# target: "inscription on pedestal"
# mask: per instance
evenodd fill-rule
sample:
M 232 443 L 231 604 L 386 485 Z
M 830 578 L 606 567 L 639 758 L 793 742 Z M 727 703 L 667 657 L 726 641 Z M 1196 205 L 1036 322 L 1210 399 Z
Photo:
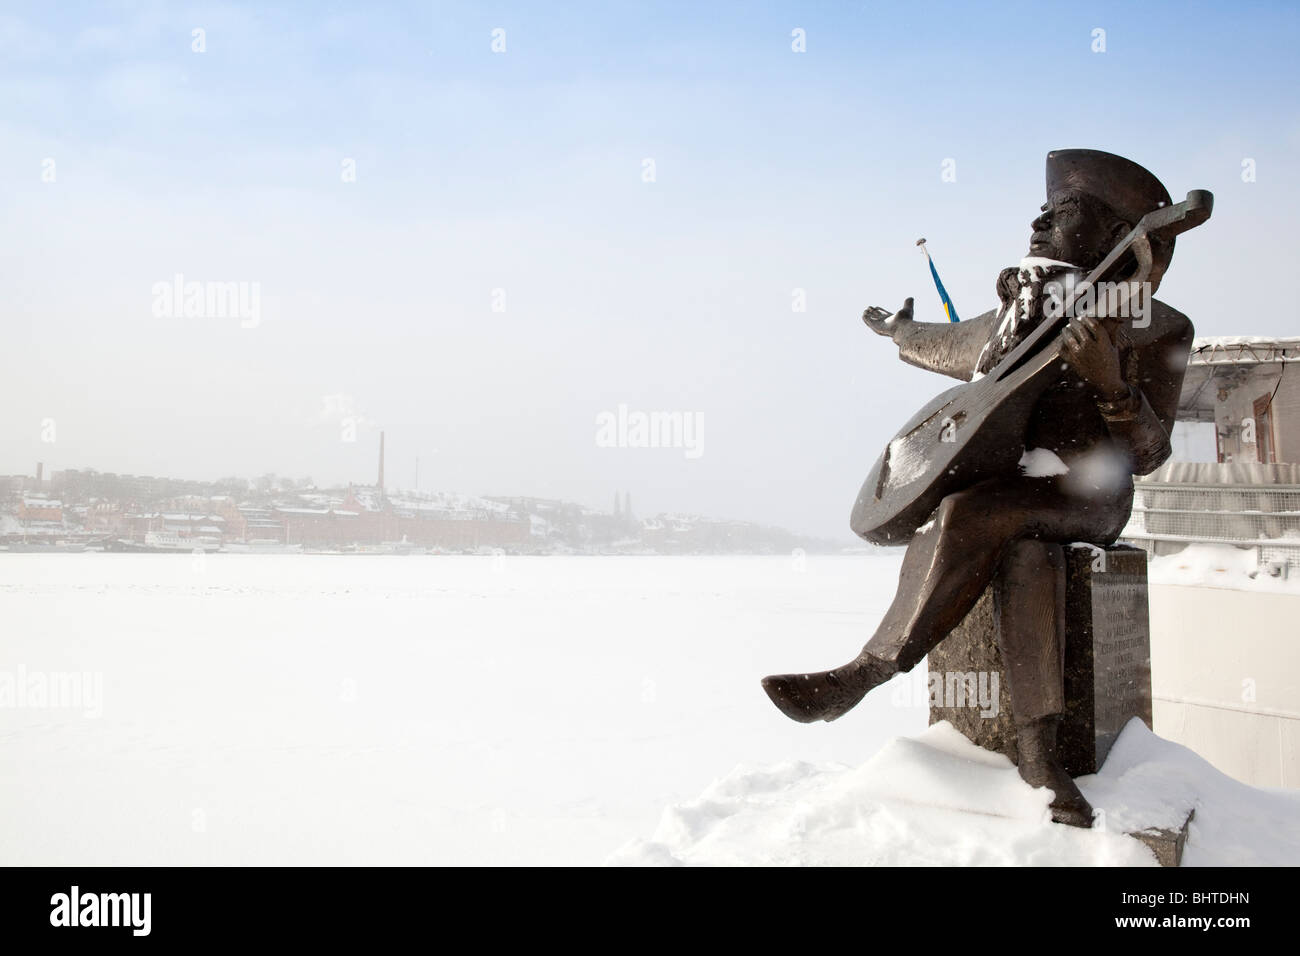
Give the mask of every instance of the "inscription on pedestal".
M 1089 549 L 1071 548 L 1067 554 L 1065 680 L 1067 715 L 1061 731 L 1060 743 L 1067 767 L 1074 776 L 1097 771 L 1120 732 L 1133 716 L 1141 718 L 1150 728 L 1152 721 L 1149 626 L 1145 553 L 1137 549 L 1113 548 L 1105 552 L 1104 567 Z

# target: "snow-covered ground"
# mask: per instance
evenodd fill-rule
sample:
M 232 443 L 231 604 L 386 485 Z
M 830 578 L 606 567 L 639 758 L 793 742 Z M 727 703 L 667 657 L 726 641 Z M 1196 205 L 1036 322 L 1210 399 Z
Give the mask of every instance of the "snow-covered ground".
M 1025 787 L 1008 763 L 928 724 L 923 672 L 901 679 L 834 724 L 795 725 L 772 708 L 757 682 L 766 673 L 836 666 L 858 652 L 894 593 L 900 554 L 849 557 L 734 558 L 15 554 L 0 557 L 0 864 L 59 864 L 781 862 L 1150 862 L 1146 850 L 1117 834 L 1131 816 L 1157 826 L 1200 791 L 1189 862 L 1300 862 L 1297 793 L 1255 791 L 1218 774 L 1189 752 L 1144 732 L 1124 739 L 1103 773 L 1083 787 L 1111 819 L 1106 833 L 1078 834 L 1042 822 L 1045 794 Z
M 751 558 L 434 557 L 291 555 L 0 555 L 0 674 L 32 680 L 87 673 L 102 680 L 102 700 L 92 707 L 0 706 L 0 862 L 29 864 L 304 863 L 598 863 L 632 837 L 652 832 L 664 807 L 693 797 L 731 767 L 789 761 L 862 763 L 896 734 L 920 732 L 926 724 L 925 700 L 876 695 L 836 725 L 795 725 L 773 709 L 758 683 L 769 672 L 840 665 L 858 651 L 894 594 L 899 555 Z
M 795 761 L 761 768 L 740 768 L 708 787 L 699 798 L 668 808 L 650 840 L 632 840 L 609 859 L 611 863 L 626 865 L 1158 865 L 1152 851 L 1125 833 L 1150 828 L 1178 829 L 1194 808 L 1182 865 L 1295 865 L 1300 862 L 1300 792 L 1256 790 L 1225 776 L 1187 749 L 1159 738 L 1135 718 L 1120 736 L 1100 773 L 1078 779 L 1079 787 L 1099 813 L 1089 831 L 1049 823 L 1049 792 L 1025 785 L 1007 757 L 979 749 L 945 721 L 913 737 L 898 737 L 862 766 L 815 766 Z

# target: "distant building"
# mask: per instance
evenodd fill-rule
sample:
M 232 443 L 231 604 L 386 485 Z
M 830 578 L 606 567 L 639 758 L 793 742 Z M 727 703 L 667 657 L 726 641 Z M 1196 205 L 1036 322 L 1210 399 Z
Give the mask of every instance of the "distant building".
M 24 496 L 19 502 L 16 514 L 19 520 L 26 522 L 63 522 L 63 501 L 37 496 Z
M 1132 518 L 1122 537 L 1158 556 L 1173 553 L 1195 543 L 1223 544 L 1255 550 L 1260 571 L 1284 577 L 1300 569 L 1300 367 L 1300 338 L 1220 337 L 1194 340 L 1177 411 L 1178 423 L 1213 429 L 1215 460 L 1172 460 L 1137 482 Z
M 227 528 L 231 540 L 242 543 L 259 544 L 265 543 L 284 544 L 286 534 L 284 524 L 271 508 L 251 505 L 235 505 L 232 500 L 218 503 L 217 507 L 227 520 Z
M 284 543 L 312 548 L 335 548 L 357 543 L 373 543 L 359 521 L 360 515 L 355 511 L 344 510 L 277 507 L 273 510 L 274 518 L 283 525 Z
M 1180 398 L 1178 420 L 1185 422 L 1213 423 L 1218 462 L 1257 464 L 1300 463 L 1300 369 L 1288 369 L 1300 360 L 1300 338 L 1221 337 L 1195 339 Z

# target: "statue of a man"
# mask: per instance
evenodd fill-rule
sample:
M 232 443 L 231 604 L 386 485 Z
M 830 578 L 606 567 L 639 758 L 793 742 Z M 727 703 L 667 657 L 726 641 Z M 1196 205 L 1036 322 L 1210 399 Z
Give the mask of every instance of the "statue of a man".
M 1059 381 L 1037 400 L 1025 435 L 1007 435 L 1007 442 L 1023 441 L 1027 464 L 1010 473 L 989 475 L 947 496 L 908 543 L 895 599 L 870 641 L 852 663 L 828 672 L 767 677 L 762 685 L 784 714 L 798 721 L 835 720 L 856 705 L 870 690 L 915 665 L 966 616 L 990 582 L 996 580 L 999 644 L 1006 670 L 1017 733 L 1020 775 L 1032 785 L 1051 788 L 1053 820 L 1081 827 L 1090 827 L 1093 811 L 1057 758 L 1056 737 L 1064 711 L 1064 545 L 1081 541 L 1104 547 L 1114 542 L 1130 517 L 1134 476 L 1151 472 L 1170 456 L 1169 438 L 1194 329 L 1187 317 L 1153 298 L 1145 316 L 1122 324 L 1093 317 L 1073 317 L 1062 336 L 1064 363 Z M 959 324 L 914 322 L 911 297 L 895 315 L 869 308 L 862 318 L 873 331 L 892 338 L 907 363 L 967 381 L 994 368 L 1044 318 L 1044 284 L 1072 273 L 1086 276 L 1146 214 L 1171 203 L 1168 192 L 1150 172 L 1119 156 L 1091 150 L 1059 150 L 1047 156 L 1047 201 L 1033 222 L 1028 259 L 998 277 L 1000 308 Z M 1173 239 L 1154 247 L 1153 281 L 1157 283 L 1172 258 Z M 864 534 L 855 507 L 853 529 Z

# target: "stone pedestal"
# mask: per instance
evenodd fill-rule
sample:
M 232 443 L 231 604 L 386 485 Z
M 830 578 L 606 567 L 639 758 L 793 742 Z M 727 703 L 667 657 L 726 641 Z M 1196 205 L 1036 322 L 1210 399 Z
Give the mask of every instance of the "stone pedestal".
M 1066 546 L 1065 717 L 1058 742 L 1064 765 L 1073 777 L 1097 772 L 1126 721 L 1135 715 L 1151 726 L 1151 686 L 1145 552 L 1125 546 L 1114 546 L 1104 551 L 1076 546 Z M 930 721 L 948 720 L 978 745 L 1019 760 L 1009 690 L 998 645 L 992 584 L 965 618 L 929 656 L 931 698 Z M 986 700 L 992 696 L 994 677 L 998 683 L 996 716 L 972 703 L 972 692 L 983 680 Z M 935 707 L 936 688 L 945 690 Z
M 1180 827 L 1150 828 L 1133 832 L 1129 834 L 1150 848 L 1155 855 L 1159 865 L 1163 867 L 1180 867 L 1188 836 L 1190 824 L 1194 816 L 1194 810 L 1189 810 Z

